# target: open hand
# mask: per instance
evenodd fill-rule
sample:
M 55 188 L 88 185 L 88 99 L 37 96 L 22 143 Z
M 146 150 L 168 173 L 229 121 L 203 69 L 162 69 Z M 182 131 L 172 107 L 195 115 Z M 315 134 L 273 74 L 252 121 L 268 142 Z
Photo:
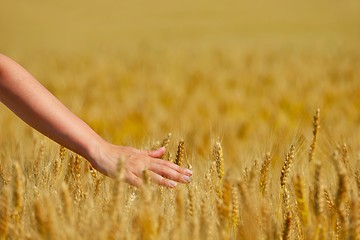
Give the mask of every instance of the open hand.
M 137 187 L 142 185 L 143 177 L 143 171 L 147 170 L 152 181 L 158 184 L 173 188 L 177 185 L 177 182 L 184 183 L 188 183 L 191 181 L 192 171 L 188 169 L 179 166 L 171 162 L 161 159 L 161 156 L 165 153 L 166 149 L 163 147 L 153 151 L 149 151 L 139 150 L 133 147 L 121 146 L 105 143 L 100 149 L 100 153 L 95 161 L 92 161 L 95 168 L 101 172 L 109 176 L 114 177 L 116 176 L 118 162 L 121 158 L 124 161 L 123 166 L 123 177 L 126 182 Z

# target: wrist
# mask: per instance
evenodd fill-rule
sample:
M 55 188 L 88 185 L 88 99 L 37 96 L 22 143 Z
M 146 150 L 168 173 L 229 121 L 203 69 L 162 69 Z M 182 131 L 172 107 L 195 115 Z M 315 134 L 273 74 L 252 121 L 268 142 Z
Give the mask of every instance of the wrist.
M 99 137 L 99 139 L 96 139 L 93 143 L 89 144 L 89 147 L 87 151 L 87 157 L 85 157 L 94 168 L 98 171 L 108 176 L 113 177 L 115 173 L 114 170 L 116 167 L 116 162 L 112 161 L 117 158 L 115 157 L 114 159 L 114 154 L 116 155 L 116 151 L 114 152 L 114 145 L 110 143 Z
M 100 136 L 92 141 L 89 141 L 86 147 L 85 153 L 84 156 L 89 162 L 90 164 L 94 166 L 94 167 L 99 165 L 99 162 L 101 162 L 101 157 L 103 154 L 102 152 L 108 143 L 103 139 Z

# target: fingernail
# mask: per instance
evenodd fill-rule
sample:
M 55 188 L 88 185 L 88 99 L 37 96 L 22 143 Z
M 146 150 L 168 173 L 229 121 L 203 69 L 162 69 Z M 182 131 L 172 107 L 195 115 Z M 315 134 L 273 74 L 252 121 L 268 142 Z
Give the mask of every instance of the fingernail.
M 183 178 L 187 183 L 191 182 L 191 177 L 189 176 L 184 176 Z
M 170 187 L 175 187 L 177 184 L 175 181 L 169 180 L 168 183 Z
M 185 169 L 184 172 L 186 175 L 191 176 L 192 176 L 193 172 L 189 169 Z

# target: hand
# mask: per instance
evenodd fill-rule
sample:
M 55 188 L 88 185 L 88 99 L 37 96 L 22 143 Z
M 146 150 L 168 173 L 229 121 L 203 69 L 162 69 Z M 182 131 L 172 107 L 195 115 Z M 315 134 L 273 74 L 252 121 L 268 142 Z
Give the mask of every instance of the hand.
M 94 167 L 101 172 L 111 177 L 116 177 L 118 162 L 120 159 L 124 159 L 123 170 L 123 174 L 124 180 L 130 184 L 138 187 L 142 185 L 143 173 L 144 170 L 148 170 L 150 178 L 157 184 L 173 188 L 177 185 L 177 182 L 184 183 L 188 183 L 191 181 L 192 171 L 165 160 L 159 158 L 165 153 L 166 149 L 163 147 L 153 151 L 145 151 L 130 147 L 113 145 L 106 142 L 105 141 L 99 149 L 97 156 L 99 156 L 93 161 L 91 161 Z

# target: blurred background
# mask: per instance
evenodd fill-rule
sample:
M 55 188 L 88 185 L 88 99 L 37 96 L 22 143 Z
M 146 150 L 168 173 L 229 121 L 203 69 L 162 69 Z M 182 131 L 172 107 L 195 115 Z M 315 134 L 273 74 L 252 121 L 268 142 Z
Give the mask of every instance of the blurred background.
M 208 156 L 211 142 L 219 140 L 223 141 L 227 161 L 240 165 L 239 156 L 256 151 L 263 157 L 263 152 L 287 149 L 291 142 L 298 142 L 301 147 L 308 148 L 307 140 L 311 137 L 312 117 L 318 107 L 322 110 L 322 129 L 325 143 L 324 155 L 337 143 L 346 140 L 358 143 L 360 116 L 360 2 L 356 0 L 337 1 L 333 0 L 297 1 L 272 0 L 238 1 L 233 0 L 217 1 L 166 1 L 162 0 L 146 1 L 142 0 L 124 1 L 107 0 L 101 1 L 45 1 L 41 0 L 25 1 L 0 1 L 0 51 L 21 63 L 72 110 L 79 115 L 103 136 L 116 143 L 148 147 L 155 140 L 163 139 L 169 131 L 175 133 L 175 142 L 184 137 L 190 152 L 199 158 Z M 1 106 L 0 124 L 7 127 L 2 133 L 23 139 L 31 130 L 17 120 L 5 107 Z
M 18 50 L 24 53 L 34 51 L 67 52 L 90 51 L 97 53 L 101 51 L 133 48 L 137 48 L 143 44 L 147 44 L 161 49 L 165 47 L 173 48 L 186 47 L 197 49 L 210 46 L 236 48 L 243 47 L 247 45 L 269 45 L 275 42 L 287 45 L 299 44 L 314 45 L 320 45 L 324 44 L 329 48 L 350 42 L 357 43 L 359 39 L 360 29 L 360 3 L 356 0 L 346 0 L 341 2 L 333 0 L 299 1 L 293 0 L 289 1 L 275 0 L 237 1 L 233 0 L 219 1 L 166 1 L 162 0 L 150 1 L 139 0 L 133 1 L 117 1 L 113 0 L 97 1 L 44 1 L 40 0 L 28 1 L 1 1 L 0 15 L 1 45 L 1 51 L 11 53 Z

